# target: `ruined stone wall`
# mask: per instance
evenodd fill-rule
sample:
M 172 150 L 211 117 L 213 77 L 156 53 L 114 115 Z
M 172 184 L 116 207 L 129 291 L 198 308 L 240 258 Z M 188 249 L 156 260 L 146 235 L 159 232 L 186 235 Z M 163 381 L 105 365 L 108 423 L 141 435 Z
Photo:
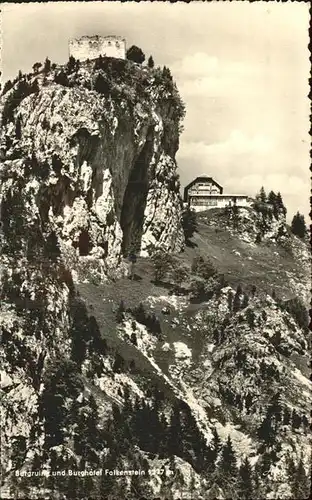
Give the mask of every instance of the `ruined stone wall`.
M 73 39 L 69 41 L 69 55 L 81 61 L 90 60 L 98 58 L 100 55 L 109 57 L 113 57 L 122 59 L 126 59 L 126 41 L 122 37 L 116 36 L 112 36 L 102 37 L 97 35 L 95 36 L 84 36 L 80 38 Z

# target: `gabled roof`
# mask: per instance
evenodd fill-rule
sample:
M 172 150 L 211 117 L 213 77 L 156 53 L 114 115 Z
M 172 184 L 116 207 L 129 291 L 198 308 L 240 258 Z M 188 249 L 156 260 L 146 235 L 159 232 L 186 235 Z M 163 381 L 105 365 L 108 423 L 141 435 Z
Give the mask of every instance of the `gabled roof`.
M 197 177 L 187 185 L 186 186 L 184 190 L 184 201 L 188 200 L 187 199 L 187 195 L 188 191 L 192 186 L 198 182 L 202 182 L 206 181 L 210 182 L 219 188 L 221 192 L 222 195 L 223 191 L 223 187 L 214 180 L 213 178 L 206 175 L 202 175 Z

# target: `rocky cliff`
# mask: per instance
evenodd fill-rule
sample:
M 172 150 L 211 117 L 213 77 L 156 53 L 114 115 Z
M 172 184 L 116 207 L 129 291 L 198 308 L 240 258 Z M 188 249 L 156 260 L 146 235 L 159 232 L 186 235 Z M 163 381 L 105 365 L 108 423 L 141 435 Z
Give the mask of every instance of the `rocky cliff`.
M 22 191 L 28 195 L 30 216 L 36 221 L 44 238 L 54 235 L 66 260 L 77 274 L 82 280 L 92 267 L 96 278 L 103 280 L 108 273 L 122 271 L 122 257 L 132 252 L 148 254 L 155 246 L 171 252 L 181 250 L 184 240 L 180 222 L 181 214 L 178 177 L 176 171 L 175 154 L 178 148 L 180 121 L 183 117 L 183 105 L 170 75 L 158 70 L 142 68 L 134 63 L 106 58 L 82 65 L 76 62 L 64 68 L 47 68 L 36 75 L 21 75 L 17 82 L 2 97 L 3 114 L 2 147 L 2 194 L 4 203 Z

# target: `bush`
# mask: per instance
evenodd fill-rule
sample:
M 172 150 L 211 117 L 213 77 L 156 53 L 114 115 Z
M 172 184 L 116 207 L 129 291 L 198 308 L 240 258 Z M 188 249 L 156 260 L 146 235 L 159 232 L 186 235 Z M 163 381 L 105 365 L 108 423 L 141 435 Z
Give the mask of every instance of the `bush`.
M 102 74 L 98 74 L 95 81 L 94 86 L 94 90 L 99 93 L 105 96 L 108 96 L 111 88 L 110 83 Z
M 40 68 L 42 67 L 42 63 L 38 62 L 33 65 L 33 70 L 35 74 L 39 72 Z
M 246 316 L 247 322 L 250 328 L 254 328 L 255 326 L 255 321 L 256 317 L 254 311 L 250 309 L 247 309 L 246 312 Z
M 8 97 L 4 104 L 2 114 L 2 124 L 4 125 L 10 122 L 14 121 L 14 111 L 19 105 L 22 100 L 37 90 L 36 85 L 31 85 L 23 79 L 24 80 L 19 81 L 18 85 Z
M 299 327 L 304 329 L 304 330 L 308 329 L 309 323 L 309 316 L 308 311 L 301 301 L 297 297 L 295 298 L 290 300 L 285 303 L 285 308 L 288 313 L 294 318 Z
M 13 87 L 13 82 L 12 84 L 11 80 L 8 80 L 4 85 L 2 93 L 3 95 L 7 92 Z
M 194 258 L 191 269 L 193 273 L 204 279 L 208 279 L 216 275 L 216 270 L 212 262 L 209 258 L 201 256 Z
M 56 74 L 54 78 L 54 82 L 63 86 L 69 86 L 69 81 L 67 76 L 62 69 L 60 72 Z
M 173 271 L 173 279 L 176 285 L 177 285 L 177 289 L 180 289 L 182 283 L 186 281 L 189 275 L 188 269 L 187 269 L 183 266 L 177 266 Z
M 158 283 L 163 279 L 165 278 L 167 274 L 173 267 L 173 260 L 171 256 L 167 253 L 162 251 L 158 251 L 154 253 L 152 257 L 152 261 L 154 266 L 154 274 L 155 282 Z

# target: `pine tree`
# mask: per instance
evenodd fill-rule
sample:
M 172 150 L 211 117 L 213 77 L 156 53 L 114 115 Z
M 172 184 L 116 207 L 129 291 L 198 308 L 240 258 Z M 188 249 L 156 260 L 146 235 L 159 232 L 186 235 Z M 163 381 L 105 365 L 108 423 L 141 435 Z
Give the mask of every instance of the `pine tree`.
M 181 418 L 179 409 L 178 405 L 175 405 L 171 416 L 169 429 L 168 446 L 169 453 L 171 456 L 176 455 L 181 455 L 182 449 L 182 431 Z
M 283 416 L 283 425 L 289 425 L 291 420 L 291 413 L 288 407 L 286 406 L 285 405 Z
M 150 68 L 154 68 L 154 61 L 152 56 L 150 56 L 148 60 L 148 67 Z
M 221 474 L 225 476 L 227 480 L 234 480 L 237 475 L 237 462 L 235 453 L 233 449 L 232 442 L 230 436 L 228 436 L 227 443 L 223 447 L 221 453 L 221 457 L 219 467 Z
M 19 140 L 21 139 L 21 119 L 19 115 L 16 120 L 15 133 L 16 138 Z
M 266 415 L 266 416 L 262 422 L 258 430 L 258 437 L 268 445 L 272 445 L 274 443 L 275 439 L 275 433 L 272 424 L 271 416 L 270 415 Z
M 153 254 L 152 259 L 153 264 L 154 268 L 154 272 L 155 282 L 158 283 L 163 279 L 164 279 L 166 275 L 172 268 L 173 264 L 172 257 L 167 253 L 162 251 L 158 251 Z
M 123 371 L 124 367 L 124 360 L 119 353 L 116 353 L 116 354 L 113 366 L 113 371 L 116 373 L 120 373 Z
M 137 338 L 135 332 L 132 332 L 131 335 L 131 340 L 132 344 L 136 346 L 138 345 L 137 342 Z
M 138 47 L 134 45 L 127 50 L 127 51 L 126 55 L 127 59 L 137 63 L 140 64 L 141 64 L 144 62 L 145 58 L 145 56 L 142 50 Z
M 287 211 L 285 205 L 284 205 L 282 197 L 280 192 L 278 192 L 276 196 L 276 205 L 279 211 L 285 216 L 286 216 Z
M 239 469 L 239 498 L 249 500 L 254 497 L 253 496 L 253 491 L 252 472 L 252 468 L 249 461 L 247 457 L 245 457 L 245 458 Z
M 292 233 L 302 239 L 306 236 L 307 232 L 307 229 L 305 221 L 304 216 L 299 213 L 299 210 L 294 216 L 292 220 L 291 227 L 291 229 Z
M 247 307 L 249 303 L 249 298 L 247 294 L 245 293 L 243 297 L 243 299 L 241 307 L 243 309 Z
M 238 311 L 241 307 L 241 301 L 242 289 L 241 285 L 238 285 L 234 298 L 233 303 L 233 311 L 234 313 Z
M 117 323 L 121 323 L 122 322 L 124 318 L 125 308 L 124 302 L 125 301 L 121 300 L 118 307 L 116 314 L 116 319 Z
M 267 202 L 267 198 L 263 185 L 260 190 L 259 196 L 260 200 L 262 203 L 266 203 Z
M 48 73 L 51 69 L 51 62 L 48 57 L 46 57 L 43 70 L 44 73 Z
M 54 230 L 47 236 L 45 243 L 44 252 L 44 256 L 45 254 L 46 258 L 50 259 L 55 262 L 57 261 L 61 254 L 60 246 L 59 245 L 57 236 Z
M 196 213 L 188 207 L 183 211 L 182 216 L 182 221 L 181 219 L 182 227 L 183 229 L 186 242 L 188 242 L 193 235 L 197 230 L 197 224 Z
M 75 69 L 76 65 L 76 59 L 71 55 L 69 58 L 67 65 L 67 69 L 68 73 L 72 73 Z
M 269 203 L 274 207 L 276 203 L 276 194 L 271 190 L 268 196 L 268 201 L 267 199 L 268 203 Z
M 296 468 L 292 483 L 292 490 L 294 498 L 301 499 L 308 499 L 310 491 L 310 482 L 308 477 L 306 473 L 302 457 L 301 456 L 299 462 Z
M 109 452 L 104 458 L 102 462 L 103 473 L 101 477 L 100 486 L 100 490 L 101 498 L 106 498 L 115 493 L 116 479 L 113 475 L 105 474 L 105 470 L 113 470 L 117 467 L 118 459 L 117 450 L 112 447 Z

